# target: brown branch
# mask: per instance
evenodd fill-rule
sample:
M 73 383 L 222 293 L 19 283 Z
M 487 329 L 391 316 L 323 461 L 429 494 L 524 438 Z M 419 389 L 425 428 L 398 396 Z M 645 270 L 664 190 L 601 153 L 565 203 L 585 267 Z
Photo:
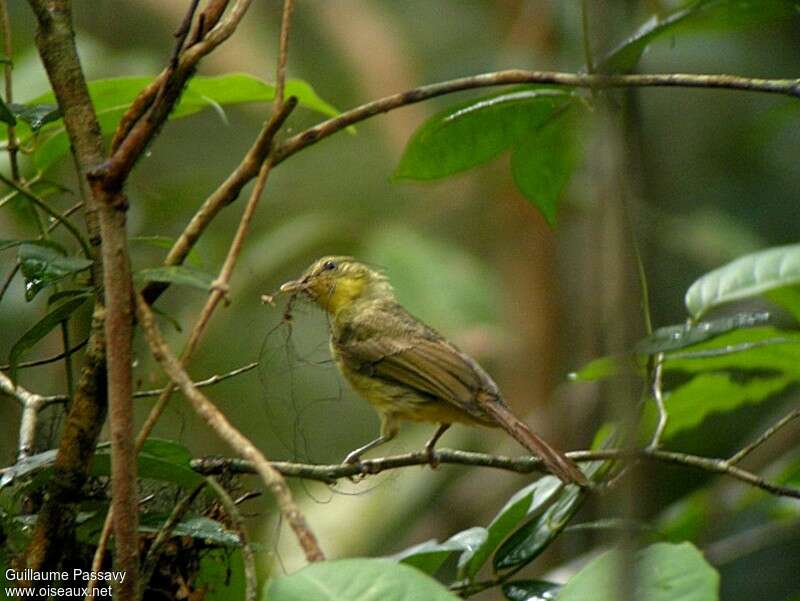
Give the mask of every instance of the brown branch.
M 13 82 L 12 71 L 13 49 L 11 25 L 6 0 L 0 0 L 0 29 L 2 30 L 3 42 L 3 48 L 7 61 L 4 65 L 5 101 L 7 105 L 13 103 Z M 9 124 L 7 127 L 7 141 L 6 150 L 8 154 L 12 177 L 13 181 L 20 181 L 20 174 L 18 160 L 18 154 L 19 148 L 15 126 Z
M 290 491 L 285 481 L 278 471 L 272 467 L 261 452 L 229 422 L 207 397 L 194 386 L 189 376 L 164 341 L 158 329 L 152 312 L 142 297 L 137 294 L 136 298 L 139 321 L 152 353 L 165 372 L 178 386 L 197 412 L 217 434 L 246 459 L 252 462 L 258 474 L 275 497 L 282 515 L 292 529 L 308 561 L 324 560 L 324 556 L 314 535 L 301 512 L 294 502 Z
M 405 92 L 385 97 L 359 106 L 297 134 L 280 145 L 275 151 L 275 163 L 278 164 L 295 153 L 335 133 L 373 116 L 435 97 L 461 91 L 486 87 L 514 84 L 548 84 L 595 89 L 643 87 L 671 87 L 712 88 L 754 91 L 800 97 L 800 79 L 772 79 L 750 78 L 731 75 L 678 74 L 649 74 L 615 75 L 582 74 L 542 71 L 530 71 L 515 69 L 471 76 L 414 88 Z
M 187 364 L 196 349 L 210 319 L 219 302 L 225 298 L 233 269 L 241 251 L 242 245 L 269 172 L 269 163 L 264 163 L 266 169 L 262 169 L 244 212 L 225 261 L 215 282 L 212 290 L 181 354 L 180 361 L 181 367 Z M 153 428 L 162 414 L 176 386 L 172 382 L 161 391 L 157 401 L 151 410 L 136 439 L 135 454 L 139 453 Z M 272 115 L 264 129 L 270 136 L 264 141 L 268 153 L 274 136 L 296 106 L 297 102 L 295 98 L 291 98 L 278 111 Z M 92 572 L 99 572 L 110 536 L 113 508 L 109 508 L 93 559 Z M 86 597 L 87 601 L 92 601 L 96 580 L 90 580 L 88 587 L 89 591 Z M 143 292 L 142 297 L 150 305 Z
M 730 457 L 727 461 L 728 464 L 733 465 L 738 463 L 763 444 L 784 427 L 796 419 L 800 417 L 800 408 L 794 410 L 786 415 L 766 430 L 754 441 Z
M 723 460 L 657 449 L 644 448 L 640 449 L 612 449 L 593 451 L 576 451 L 565 453 L 576 462 L 585 462 L 609 459 L 641 459 L 656 462 L 673 464 L 728 476 L 775 495 L 800 499 L 800 489 L 776 484 L 749 472 L 728 464 Z M 322 465 L 287 462 L 273 462 L 271 466 L 285 476 L 331 483 L 343 478 L 361 477 L 378 474 L 384 471 L 412 466 L 429 465 L 430 459 L 425 450 L 380 458 L 362 460 L 360 464 L 338 464 Z M 525 474 L 544 471 L 544 463 L 537 457 L 510 457 L 447 449 L 437 449 L 436 454 L 439 463 L 495 468 Z M 191 465 L 194 470 L 205 475 L 225 473 L 254 473 L 254 467 L 246 461 L 221 457 L 209 457 L 193 460 Z

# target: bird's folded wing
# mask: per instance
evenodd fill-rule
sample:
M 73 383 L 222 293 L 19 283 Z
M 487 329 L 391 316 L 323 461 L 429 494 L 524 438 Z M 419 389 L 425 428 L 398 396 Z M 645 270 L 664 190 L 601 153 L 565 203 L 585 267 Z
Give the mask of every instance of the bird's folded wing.
M 485 415 L 476 402 L 476 395 L 483 387 L 482 379 L 470 360 L 444 340 L 435 340 L 419 337 L 407 340 L 376 336 L 363 340 L 349 342 L 341 354 L 350 367 L 364 373 L 413 388 L 423 396 L 431 396 L 450 403 L 478 417 Z

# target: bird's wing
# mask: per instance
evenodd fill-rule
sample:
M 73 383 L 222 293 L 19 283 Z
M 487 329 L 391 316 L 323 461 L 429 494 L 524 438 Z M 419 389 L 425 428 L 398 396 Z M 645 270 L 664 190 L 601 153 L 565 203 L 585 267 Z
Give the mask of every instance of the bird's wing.
M 370 336 L 359 339 L 350 339 L 337 350 L 350 369 L 412 388 L 423 396 L 430 396 L 453 404 L 480 419 L 486 419 L 485 412 L 480 408 L 476 397 L 480 391 L 492 393 L 496 390 L 496 386 L 474 361 L 442 338 L 426 331 L 421 334 L 417 332 L 405 332 L 403 336 L 383 335 L 374 331 Z

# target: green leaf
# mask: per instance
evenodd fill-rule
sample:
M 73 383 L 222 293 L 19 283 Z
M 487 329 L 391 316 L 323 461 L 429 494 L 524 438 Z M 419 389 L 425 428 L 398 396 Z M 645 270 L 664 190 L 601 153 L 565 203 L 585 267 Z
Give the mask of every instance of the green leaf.
M 796 244 L 768 249 L 741 257 L 724 266 L 710 272 L 695 281 L 687 291 L 685 301 L 687 309 L 694 319 L 698 319 L 712 308 L 734 301 L 765 294 L 781 288 L 800 284 L 800 244 Z
M 749 328 L 765 324 L 770 318 L 770 313 L 763 311 L 745 312 L 716 319 L 693 323 L 681 324 L 659 328 L 650 336 L 639 342 L 635 348 L 636 352 L 650 355 L 679 349 L 694 345 L 735 329 Z
M 35 104 L 29 105 L 23 104 L 13 103 L 8 106 L 17 118 L 27 123 L 33 132 L 37 131 L 47 124 L 61 118 L 61 113 L 57 104 Z
M 52 309 L 40 320 L 20 337 L 13 345 L 9 354 L 10 374 L 11 380 L 16 380 L 16 374 L 17 366 L 24 353 L 31 348 L 62 322 L 68 319 L 70 315 L 86 302 L 86 297 L 68 300 Z
M 547 507 L 534 519 L 525 522 L 502 543 L 493 557 L 493 567 L 496 572 L 517 568 L 531 562 L 546 549 L 564 529 L 587 497 L 584 491 L 575 485 L 560 485 L 558 490 L 560 494 L 553 502 L 543 500 Z M 598 482 L 604 478 L 613 462 L 607 461 L 595 461 L 580 467 L 591 481 Z M 593 448 L 598 448 L 610 443 L 616 437 L 612 429 L 603 427 L 596 434 Z M 516 513 L 520 508 L 511 510 Z
M 273 101 L 275 92 L 274 86 L 254 76 L 242 73 L 232 73 L 218 76 L 196 76 L 190 80 L 178 104 L 170 115 L 170 119 L 187 117 L 207 108 L 254 102 L 264 103 Z M 123 77 L 95 80 L 88 83 L 90 93 L 103 134 L 108 136 L 114 132 L 122 117 L 142 90 L 152 81 L 150 77 Z M 48 136 L 35 153 L 35 165 L 42 172 L 69 152 L 69 142 L 62 120 L 42 126 L 41 133 Z M 334 117 L 338 112 L 335 108 L 320 98 L 309 84 L 301 80 L 289 80 L 286 84 L 286 96 L 296 95 L 300 106 Z M 54 97 L 51 91 L 27 103 L 30 106 L 55 103 Z M 32 136 L 34 132 L 20 132 L 20 139 L 23 144 Z
M 411 547 L 389 558 L 415 568 L 429 575 L 433 576 L 450 556 L 457 554 L 469 553 L 486 541 L 487 533 L 486 529 L 479 527 L 474 527 L 458 533 L 443 543 L 433 540 Z
M 790 18 L 797 14 L 797 0 L 760 0 L 756 2 L 749 0 L 696 0 L 684 8 L 680 9 L 661 19 L 653 17 L 631 36 L 600 61 L 600 71 L 623 72 L 630 71 L 638 62 L 646 48 L 657 39 L 665 37 L 673 38 L 675 34 L 683 33 L 687 31 L 722 27 L 727 28 L 753 27 Z
M 171 283 L 177 285 L 184 285 L 194 287 L 203 290 L 209 290 L 214 282 L 214 276 L 190 267 L 179 265 L 177 266 L 168 266 L 142 269 L 134 274 L 134 279 L 138 282 L 147 282 L 149 281 Z
M 16 125 L 16 119 L 10 107 L 0 98 L 0 121 L 9 125 L 12 126 Z
M 393 177 L 400 179 L 427 180 L 442 178 L 484 163 L 497 156 L 549 120 L 555 113 L 574 101 L 572 93 L 564 90 L 525 87 L 460 103 L 430 118 L 414 133 L 405 150 Z
M 668 419 L 663 435 L 665 441 L 680 432 L 693 428 L 714 414 L 732 411 L 744 405 L 757 403 L 773 396 L 787 388 L 795 378 L 780 373 L 772 376 L 753 377 L 745 380 L 729 373 L 714 373 L 700 373 L 687 383 L 669 392 L 665 401 Z M 655 410 L 648 403 L 644 419 L 648 431 L 652 430 L 656 422 Z
M 206 593 L 203 597 L 203 601 L 229 601 L 239 599 L 245 599 L 245 589 L 246 589 L 243 559 L 239 549 L 212 549 L 207 552 L 203 552 L 200 556 L 200 563 L 196 578 L 196 591 L 206 586 Z
M 502 589 L 505 597 L 511 601 L 554 601 L 562 586 L 558 584 L 550 582 L 538 580 L 518 580 L 503 584 Z
M 227 529 L 221 522 L 205 517 L 197 516 L 182 520 L 175 525 L 172 536 L 181 537 L 186 536 L 203 541 L 207 543 L 222 546 L 242 546 L 238 533 Z M 149 533 L 156 533 L 161 529 L 170 514 L 151 514 L 142 514 L 138 531 Z
M 87 269 L 93 264 L 89 259 L 65 256 L 61 249 L 52 244 L 30 243 L 26 242 L 19 246 L 18 256 L 21 266 L 21 271 L 26 282 L 26 299 L 30 301 L 43 289 L 54 284 L 71 275 Z
M 176 240 L 167 236 L 151 235 L 153 236 L 134 236 L 129 238 L 129 242 L 143 243 L 151 246 L 168 250 L 172 248 Z M 188 252 L 187 261 L 190 265 L 198 268 L 202 265 L 202 261 L 195 247 Z
M 554 500 L 561 488 L 561 482 L 555 476 L 545 476 L 521 489 L 510 498 L 488 526 L 486 540 L 470 554 L 462 556 L 463 565 L 460 571 L 460 577 L 473 578 L 500 544 L 513 531 L 524 521 L 530 519 L 533 514 L 541 511 Z
M 552 119 L 540 127 L 529 131 L 525 136 L 513 149 L 511 161 L 511 169 L 515 183 L 524 196 L 538 208 L 551 226 L 555 224 L 559 201 L 577 163 L 578 153 L 575 119 L 567 114 L 554 114 Z
M 47 306 L 49 307 L 66 298 L 83 297 L 89 297 L 93 295 L 93 289 L 88 287 L 81 287 L 81 288 L 61 290 L 53 293 L 47 300 Z
M 137 458 L 138 472 L 140 477 L 156 480 L 176 483 L 185 488 L 191 488 L 198 485 L 203 480 L 202 476 L 192 470 L 190 466 L 192 455 L 183 445 L 173 441 L 155 438 L 148 438 Z M 111 450 L 109 443 L 98 445 L 92 464 L 92 474 L 98 476 L 109 476 L 111 471 L 110 454 Z
M 387 559 L 344 559 L 312 563 L 297 572 L 271 580 L 262 597 L 264 601 L 459 601 L 458 597 L 432 578 L 413 568 Z
M 775 289 L 765 293 L 766 298 L 772 302 L 788 311 L 800 323 L 800 286 L 788 286 Z
M 719 601 L 719 575 L 706 561 L 698 549 L 689 543 L 676 544 L 656 543 L 637 553 L 635 570 L 628 569 L 622 575 L 622 557 L 619 551 L 610 551 L 593 560 L 573 577 L 561 590 L 556 601 L 616 601 L 622 598 L 621 592 L 618 588 L 621 578 L 637 576 L 632 597 L 638 601 Z

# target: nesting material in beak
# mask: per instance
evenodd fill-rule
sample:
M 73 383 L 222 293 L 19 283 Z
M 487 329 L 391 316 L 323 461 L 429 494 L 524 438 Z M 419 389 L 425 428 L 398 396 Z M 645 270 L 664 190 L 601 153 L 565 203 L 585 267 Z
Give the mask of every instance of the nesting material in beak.
M 280 290 L 281 292 L 285 292 L 292 293 L 297 292 L 303 289 L 303 284 L 300 280 L 290 281 L 285 283 L 281 285 Z

